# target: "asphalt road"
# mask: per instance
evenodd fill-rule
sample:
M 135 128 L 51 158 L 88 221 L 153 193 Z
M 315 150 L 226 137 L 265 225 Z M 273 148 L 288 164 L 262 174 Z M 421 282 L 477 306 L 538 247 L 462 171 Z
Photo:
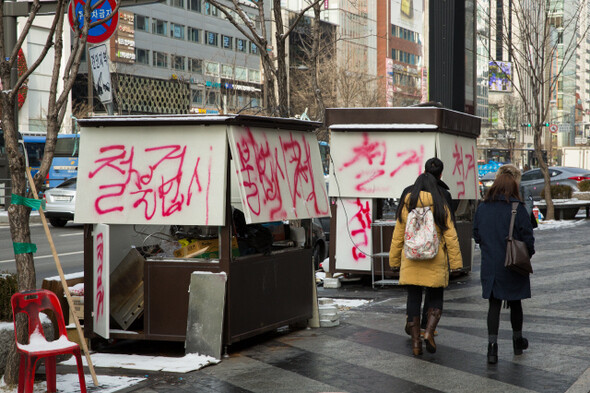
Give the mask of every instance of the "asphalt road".
M 65 274 L 75 273 L 83 271 L 83 225 L 79 225 L 69 222 L 64 228 L 57 228 L 49 225 L 51 235 L 57 251 L 60 263 Z M 37 252 L 35 255 L 35 263 L 37 287 L 41 287 L 43 279 L 47 277 L 57 276 L 58 273 L 51 249 L 42 224 L 31 224 L 31 230 L 32 242 L 37 245 Z M 6 272 L 15 273 L 16 269 L 9 225 L 0 225 L 0 272 Z

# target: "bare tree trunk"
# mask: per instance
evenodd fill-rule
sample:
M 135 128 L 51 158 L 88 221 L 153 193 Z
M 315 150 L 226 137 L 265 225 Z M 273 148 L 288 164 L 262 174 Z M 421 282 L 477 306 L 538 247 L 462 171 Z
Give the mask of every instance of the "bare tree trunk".
M 288 94 L 288 78 L 286 56 L 286 43 L 283 23 L 281 2 L 278 0 L 273 0 L 273 8 L 276 32 L 275 35 L 276 50 L 277 56 L 276 79 L 278 91 L 278 113 L 280 117 L 289 117 L 290 112 Z
M 272 116 L 274 111 L 276 107 L 275 84 L 275 79 L 274 79 L 271 66 L 268 65 L 263 57 L 264 81 L 264 92 L 265 100 L 264 105 L 266 109 L 267 115 Z
M 551 220 L 554 219 L 554 206 L 551 195 L 550 180 L 548 170 L 548 165 L 543 158 L 541 151 L 541 136 L 542 134 L 540 129 L 535 129 L 534 133 L 534 137 L 535 155 L 539 164 L 539 167 L 544 178 L 545 198 L 547 209 L 545 219 Z
M 323 123 L 325 114 L 325 106 L 322 94 L 322 91 L 319 85 L 318 79 L 319 67 L 319 49 L 321 36 L 320 19 L 321 7 L 320 3 L 316 3 L 313 8 L 314 12 L 314 23 L 312 29 L 312 35 L 313 39 L 311 56 L 312 70 L 312 87 L 317 106 L 317 120 Z
M 26 180 L 23 175 L 26 171 L 24 158 L 19 151 L 17 138 L 5 138 L 6 144 L 6 150 L 9 160 L 10 177 L 12 186 L 11 193 L 17 195 L 26 195 Z M 12 244 L 19 243 L 31 243 L 29 224 L 30 208 L 12 203 L 8 208 L 8 212 Z M 36 278 L 32 253 L 15 253 L 18 289 L 20 291 L 34 289 L 36 285 Z M 7 384 L 18 384 L 18 362 L 15 345 L 12 345 L 8 358 L 4 378 Z M 8 135 L 13 135 L 17 132 L 14 128 L 14 111 L 4 110 L 2 114 L 2 122 L 4 126 L 4 132 Z M 3 108 L 14 108 L 14 101 L 10 101 L 4 94 L 3 103 Z M 26 330 L 26 324 L 20 322 L 16 327 L 20 335 Z

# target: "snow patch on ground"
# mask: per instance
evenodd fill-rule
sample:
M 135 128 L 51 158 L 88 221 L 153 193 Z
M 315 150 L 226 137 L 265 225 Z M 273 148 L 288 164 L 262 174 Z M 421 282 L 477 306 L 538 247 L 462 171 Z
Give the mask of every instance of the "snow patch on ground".
M 336 304 L 337 305 L 339 310 L 341 311 L 346 310 L 364 305 L 371 302 L 373 300 L 361 299 L 332 299 L 335 305 Z
M 583 219 L 578 220 L 543 220 L 539 221 L 539 226 L 534 230 L 552 230 L 564 228 L 568 227 L 572 227 L 583 224 L 587 220 Z
M 131 377 L 98 375 L 99 388 L 94 386 L 91 375 L 85 375 L 86 386 L 88 391 L 94 391 L 102 393 L 109 393 L 118 391 L 122 389 L 136 384 L 146 379 L 145 378 Z M 79 382 L 77 374 L 71 374 L 59 375 L 56 376 L 56 384 L 57 390 L 61 393 L 75 393 L 80 392 Z M 47 385 L 45 381 L 41 381 L 34 384 L 34 393 L 45 393 Z M 8 388 L 2 379 L 0 382 L 0 393 L 17 393 L 17 389 L 16 385 L 13 389 Z
M 91 353 L 91 359 L 94 367 L 98 368 L 102 367 L 132 369 L 135 370 L 160 371 L 182 373 L 198 370 L 210 364 L 216 364 L 220 361 L 212 357 L 196 354 L 188 354 L 182 357 L 175 358 L 173 357 L 149 356 L 125 354 L 95 353 Z M 75 358 L 70 358 L 69 360 L 60 363 L 60 364 L 76 366 Z M 85 366 L 87 364 L 85 357 L 82 357 Z

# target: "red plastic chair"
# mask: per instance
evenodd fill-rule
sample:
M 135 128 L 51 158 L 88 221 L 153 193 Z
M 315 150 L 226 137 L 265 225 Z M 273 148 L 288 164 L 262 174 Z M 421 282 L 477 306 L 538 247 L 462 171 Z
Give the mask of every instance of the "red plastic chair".
M 81 392 L 86 393 L 86 389 L 80 348 L 78 344 L 68 340 L 62 310 L 56 295 L 51 291 L 40 289 L 15 293 L 11 299 L 14 323 L 15 337 L 20 358 L 18 393 L 32 393 L 34 388 L 35 365 L 39 359 L 45 358 L 45 364 L 47 388 L 47 392 L 51 393 L 56 392 L 56 355 L 67 354 L 73 354 L 76 359 Z M 44 310 L 53 310 L 59 331 L 59 339 L 47 342 L 39 316 Z M 16 329 L 16 322 L 18 313 L 25 313 L 28 318 L 28 344 L 19 344 Z

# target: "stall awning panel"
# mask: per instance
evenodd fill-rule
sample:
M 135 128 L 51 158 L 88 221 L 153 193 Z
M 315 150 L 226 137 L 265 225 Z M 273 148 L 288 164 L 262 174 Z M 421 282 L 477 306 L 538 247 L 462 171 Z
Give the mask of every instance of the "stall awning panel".
M 317 139 L 313 133 L 296 131 L 278 130 L 251 127 L 229 126 L 228 133 L 231 151 L 239 185 L 239 191 L 247 223 L 280 221 L 290 219 L 300 219 L 316 217 L 329 216 L 329 205 Z
M 477 199 L 478 193 L 478 181 L 476 139 L 458 137 L 453 135 L 439 134 L 437 144 L 438 157 L 442 160 L 444 164 L 443 179 L 448 186 L 453 199 Z
M 423 171 L 425 160 L 435 156 L 436 142 L 436 133 L 432 132 L 402 132 L 388 133 L 380 131 L 364 132 L 356 129 L 352 132 L 332 132 L 330 153 L 333 161 L 329 187 L 330 196 L 352 198 L 399 198 L 404 188 L 414 183 L 415 179 Z
M 159 125 L 139 127 L 119 125 L 110 127 L 82 127 L 81 134 L 75 220 L 80 223 L 194 225 L 224 225 L 225 207 L 227 148 L 226 125 L 177 125 L 173 126 Z

